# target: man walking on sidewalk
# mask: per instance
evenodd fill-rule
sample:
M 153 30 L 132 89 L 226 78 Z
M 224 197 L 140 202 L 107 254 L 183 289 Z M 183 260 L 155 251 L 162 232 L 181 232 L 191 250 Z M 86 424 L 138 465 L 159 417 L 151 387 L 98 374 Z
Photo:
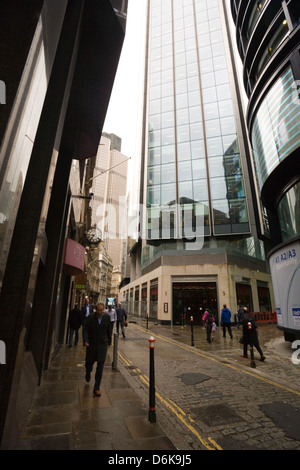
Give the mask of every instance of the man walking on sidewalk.
M 123 338 L 125 338 L 125 334 L 124 323 L 127 319 L 127 315 L 125 310 L 120 303 L 117 309 L 116 308 L 117 316 L 117 334 L 119 334 L 119 327 L 121 327 L 121 331 L 123 336 Z
M 87 348 L 86 353 L 86 361 L 85 365 L 86 369 L 86 381 L 90 383 L 92 369 L 95 362 L 97 362 L 97 366 L 95 376 L 95 383 L 93 391 L 93 396 L 97 397 L 101 397 L 100 387 L 107 350 L 107 346 L 111 344 L 111 335 L 110 316 L 104 312 L 105 307 L 103 302 L 98 302 L 96 308 L 96 312 L 89 315 L 83 328 L 84 341 Z
M 87 296 L 85 299 L 85 304 L 82 306 L 81 311 L 81 321 L 83 328 L 89 315 L 93 313 L 93 306 L 90 299 Z M 82 334 L 83 344 L 84 346 L 84 342 L 83 331 L 82 329 Z
M 111 331 L 111 337 L 112 339 L 113 328 L 114 330 L 114 325 L 117 320 L 117 315 L 116 311 L 111 303 L 108 304 L 108 310 L 107 308 L 106 312 L 110 317 L 110 321 L 111 321 L 110 325 Z
M 69 335 L 68 348 L 72 347 L 73 337 L 75 333 L 75 339 L 74 346 L 78 345 L 79 329 L 81 326 L 82 322 L 81 315 L 81 311 L 78 306 L 78 303 L 76 303 L 73 309 L 70 311 L 69 316 L 68 324 L 69 330 Z

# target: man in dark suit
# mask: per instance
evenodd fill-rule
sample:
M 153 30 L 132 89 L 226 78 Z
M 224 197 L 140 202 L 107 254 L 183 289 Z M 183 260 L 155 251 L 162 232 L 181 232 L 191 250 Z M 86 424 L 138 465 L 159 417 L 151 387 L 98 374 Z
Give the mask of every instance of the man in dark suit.
M 90 301 L 92 299 L 86 298 L 85 299 L 85 303 L 81 308 L 81 322 L 83 327 L 85 323 L 88 316 L 92 313 L 93 313 L 93 306 Z M 83 346 L 84 344 L 84 336 L 83 338 Z M 82 337 L 83 335 L 83 329 L 82 331 Z
M 83 333 L 85 345 L 87 347 L 86 354 L 86 361 L 85 365 L 86 369 L 86 381 L 90 383 L 92 369 L 95 362 L 97 362 L 97 366 L 95 376 L 95 383 L 93 391 L 93 396 L 97 397 L 101 397 L 100 387 L 104 365 L 108 346 L 111 342 L 110 316 L 104 312 L 105 307 L 103 302 L 98 302 L 96 308 L 96 312 L 88 316 L 83 329 Z
M 74 334 L 75 334 L 75 340 L 74 345 L 75 347 L 78 343 L 78 339 L 79 333 L 78 335 L 79 327 L 80 329 L 82 323 L 81 312 L 77 303 L 76 303 L 73 309 L 70 311 L 69 316 L 68 326 L 69 328 L 69 348 L 72 347 L 72 343 Z

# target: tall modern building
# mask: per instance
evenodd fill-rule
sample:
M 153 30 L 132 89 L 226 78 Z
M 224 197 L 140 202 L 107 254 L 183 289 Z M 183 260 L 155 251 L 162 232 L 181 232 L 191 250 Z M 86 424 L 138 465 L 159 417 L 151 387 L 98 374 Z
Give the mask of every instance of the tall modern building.
M 200 322 L 205 308 L 209 307 L 217 317 L 225 302 L 234 313 L 238 304 L 246 305 L 253 311 L 270 311 L 274 302 L 270 275 L 267 268 L 262 238 L 264 234 L 260 205 L 253 176 L 243 115 L 243 110 L 229 33 L 229 18 L 224 4 L 216 0 L 150 0 L 148 10 L 145 85 L 143 150 L 141 170 L 140 199 L 141 214 L 139 239 L 130 249 L 131 258 L 135 268 L 131 273 L 130 283 L 122 287 L 122 298 L 128 302 L 128 310 L 142 315 L 146 313 L 161 322 L 178 324 L 182 322 L 184 316 L 193 315 L 195 322 Z
M 254 162 L 261 200 L 268 214 L 273 249 L 268 254 L 274 288 L 278 326 L 282 329 L 287 340 L 291 340 L 296 337 L 300 338 L 300 241 L 300 102 L 299 97 L 300 75 L 300 4 L 298 0 L 246 1 L 231 0 L 232 15 L 236 26 L 236 36 L 238 48 L 244 67 L 244 86 L 249 99 L 247 122 L 249 137 L 253 151 Z
M 114 134 L 103 132 L 95 161 L 95 165 L 91 182 L 91 190 L 93 194 L 91 202 L 91 223 L 101 232 L 103 245 L 108 255 L 111 259 L 113 269 L 112 274 L 111 291 L 107 293 L 109 297 L 117 297 L 118 289 L 121 279 L 121 271 L 122 257 L 124 238 L 126 241 L 127 213 L 127 177 L 129 157 L 125 156 L 121 151 L 122 142 L 120 137 Z

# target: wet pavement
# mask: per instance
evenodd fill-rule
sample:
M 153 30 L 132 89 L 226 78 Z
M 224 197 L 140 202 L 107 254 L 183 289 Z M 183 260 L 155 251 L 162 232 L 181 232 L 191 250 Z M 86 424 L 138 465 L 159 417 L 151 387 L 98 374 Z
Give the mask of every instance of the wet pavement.
M 109 349 L 103 373 L 100 399 L 92 396 L 93 382 L 86 383 L 84 366 L 85 348 L 81 346 L 69 348 L 65 345 L 61 347 L 36 392 L 33 404 L 28 416 L 19 450 L 105 450 L 109 452 L 124 451 L 154 451 L 172 453 L 210 448 L 193 436 L 194 440 L 188 436 L 192 425 L 186 425 L 187 418 L 173 411 L 179 403 L 182 408 L 190 411 L 190 422 L 201 423 L 202 430 L 211 430 L 219 445 L 210 446 L 214 450 L 218 448 L 234 450 L 277 449 L 300 450 L 300 365 L 293 364 L 291 344 L 284 341 L 282 332 L 273 324 L 259 325 L 258 332 L 261 346 L 267 360 L 262 363 L 255 351 L 256 368 L 252 368 L 250 359 L 242 358 L 242 345 L 238 342 L 242 331 L 233 327 L 233 340 L 229 337 L 223 338 L 222 329 L 218 329 L 211 345 L 206 340 L 205 330 L 201 327 L 179 326 L 165 326 L 149 323 L 148 328 L 144 321 L 133 319 L 126 330 L 126 340 L 119 338 L 117 367 L 113 367 L 115 358 L 113 344 Z M 150 335 L 164 343 L 164 362 L 173 366 L 180 354 L 173 348 L 174 343 L 185 347 L 182 364 L 176 364 L 176 378 L 180 377 L 180 385 L 174 385 L 163 370 L 157 371 L 157 382 L 165 385 L 162 403 L 169 397 L 168 409 L 159 405 L 158 419 L 154 423 L 149 421 L 148 383 L 140 385 L 141 378 L 145 377 L 149 366 L 145 364 L 146 372 L 141 372 L 136 366 L 143 367 L 148 358 L 148 343 L 143 357 L 140 348 L 140 342 L 147 343 Z M 230 387 L 231 375 L 240 370 L 244 373 L 241 382 L 253 383 L 262 382 L 256 388 L 258 393 L 265 397 L 265 384 L 271 384 L 272 390 L 267 401 L 265 398 L 247 406 L 247 413 L 252 415 L 248 422 L 239 410 L 239 406 L 231 406 L 235 400 L 240 401 L 243 397 L 235 396 Z M 199 401 L 198 387 L 209 387 L 213 377 L 209 360 L 214 360 L 220 368 L 226 364 L 227 370 L 222 380 L 217 378 L 215 393 L 228 397 L 221 403 L 217 401 L 212 406 L 206 398 Z M 197 352 L 202 370 L 195 369 L 193 356 Z M 236 440 L 233 432 L 247 436 L 247 441 Z M 192 390 L 188 397 L 184 395 L 186 390 Z M 174 405 L 170 413 L 170 403 Z
M 300 450 L 299 434 L 300 412 L 300 365 L 292 362 L 292 355 L 295 351 L 285 340 L 275 324 L 259 324 L 258 335 L 266 360 L 261 363 L 258 353 L 254 350 L 255 368 L 252 367 L 251 360 L 243 358 L 243 346 L 238 342 L 243 332 L 233 327 L 233 340 L 229 337 L 223 338 L 222 329 L 218 328 L 215 338 L 211 344 L 207 342 L 205 330 L 201 327 L 193 327 L 193 347 L 190 326 L 172 328 L 153 324 L 149 324 L 149 330 L 145 330 L 142 323 L 138 322 L 136 327 L 153 335 L 156 340 L 155 358 L 157 393 L 163 396 L 163 405 L 158 411 L 159 418 L 167 434 L 180 450 L 194 449 L 199 450 Z M 122 342 L 120 349 L 131 363 L 131 367 L 143 369 L 144 358 L 139 358 L 129 343 L 124 346 Z M 163 411 L 166 406 L 173 411 L 173 419 Z M 148 338 L 142 335 L 144 341 Z
M 147 450 L 151 449 L 164 450 L 175 449 L 174 445 L 165 435 L 159 424 L 148 422 L 148 410 L 119 370 L 113 368 L 113 350 L 110 346 L 106 359 L 101 386 L 101 397 L 94 397 L 92 393 L 93 389 L 93 382 L 86 383 L 84 362 L 85 354 L 85 348 L 81 346 L 69 348 L 65 344 L 59 351 L 42 381 L 42 385 L 37 389 L 19 450 Z

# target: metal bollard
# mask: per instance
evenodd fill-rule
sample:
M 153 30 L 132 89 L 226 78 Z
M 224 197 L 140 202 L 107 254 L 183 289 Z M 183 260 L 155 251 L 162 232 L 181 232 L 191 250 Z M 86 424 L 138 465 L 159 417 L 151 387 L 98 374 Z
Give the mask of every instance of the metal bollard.
M 251 368 L 256 368 L 256 364 L 254 358 L 254 354 L 253 345 L 250 345 L 250 350 L 251 362 L 250 364 Z
M 191 346 L 194 346 L 194 340 L 193 325 L 193 316 L 190 317 L 191 327 Z
M 250 364 L 251 368 L 256 368 L 256 364 L 254 359 L 254 355 L 253 344 L 251 340 L 250 349 L 251 362 Z M 249 321 L 247 325 L 248 329 L 248 330 L 252 330 L 252 323 Z
M 148 418 L 151 423 L 155 423 L 156 421 L 155 400 L 155 385 L 154 364 L 154 344 L 155 340 L 153 336 L 151 336 L 149 340 L 150 358 L 149 389 L 149 411 Z
M 116 333 L 114 333 L 114 337 L 113 352 L 113 356 L 112 369 L 117 370 L 117 366 L 118 348 L 118 334 Z

